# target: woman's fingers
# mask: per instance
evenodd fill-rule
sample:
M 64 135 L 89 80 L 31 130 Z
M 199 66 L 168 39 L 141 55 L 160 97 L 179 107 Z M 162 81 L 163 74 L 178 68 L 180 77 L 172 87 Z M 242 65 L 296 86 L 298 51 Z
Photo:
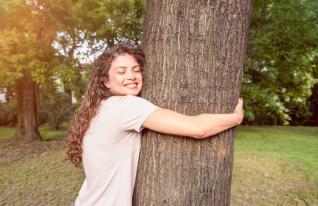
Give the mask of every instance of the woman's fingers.
M 234 112 L 243 112 L 243 98 L 239 98 L 238 102 L 235 108 Z

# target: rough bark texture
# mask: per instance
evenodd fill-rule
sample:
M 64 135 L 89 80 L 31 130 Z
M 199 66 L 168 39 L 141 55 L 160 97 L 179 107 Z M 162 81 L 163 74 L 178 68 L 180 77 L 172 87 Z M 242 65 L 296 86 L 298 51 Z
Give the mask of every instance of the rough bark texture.
M 225 1 L 205 0 L 165 0 L 159 1 L 149 0 L 147 4 L 143 42 L 143 47 L 146 55 L 147 65 L 144 74 L 145 81 L 143 95 L 147 99 L 164 108 L 168 108 L 185 114 L 192 115 L 203 113 L 231 113 L 239 99 L 243 66 L 251 6 L 250 0 L 229 0 Z M 152 132 L 146 132 L 143 137 L 134 197 L 134 205 L 155 206 L 169 205 L 178 206 L 194 205 L 199 206 L 212 205 L 219 206 L 230 205 L 230 192 L 233 158 L 233 128 L 213 137 L 203 140 L 196 140 L 189 138 L 175 137 Z
M 20 139 L 28 141 L 37 140 L 39 139 L 38 124 L 38 107 L 39 103 L 38 92 L 38 87 L 32 79 L 31 75 L 25 72 L 24 76 L 19 79 L 16 84 L 17 102 L 18 118 L 15 137 L 18 139 Z

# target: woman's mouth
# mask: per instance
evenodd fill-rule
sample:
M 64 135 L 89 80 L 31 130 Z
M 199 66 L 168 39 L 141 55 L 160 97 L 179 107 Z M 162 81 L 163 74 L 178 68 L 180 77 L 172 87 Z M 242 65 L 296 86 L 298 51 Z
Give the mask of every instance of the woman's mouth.
M 127 87 L 131 89 L 133 89 L 137 87 L 137 83 L 133 83 L 129 84 L 126 84 L 125 87 Z

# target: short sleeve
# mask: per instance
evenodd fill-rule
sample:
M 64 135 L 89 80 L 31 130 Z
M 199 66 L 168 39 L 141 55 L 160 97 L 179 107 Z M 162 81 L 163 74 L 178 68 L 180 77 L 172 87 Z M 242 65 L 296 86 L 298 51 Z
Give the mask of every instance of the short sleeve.
M 122 125 L 122 129 L 127 130 L 135 130 L 136 132 L 140 132 L 144 128 L 142 125 L 146 118 L 158 107 L 150 102 L 142 98 L 137 96 L 127 95 L 124 100 L 123 102 L 121 114 L 122 122 L 121 120 Z

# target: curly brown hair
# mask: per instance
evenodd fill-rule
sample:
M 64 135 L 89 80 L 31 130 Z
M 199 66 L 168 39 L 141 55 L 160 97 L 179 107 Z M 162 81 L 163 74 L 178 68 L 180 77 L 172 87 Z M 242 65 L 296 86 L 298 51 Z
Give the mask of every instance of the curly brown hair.
M 112 95 L 110 91 L 105 86 L 104 82 L 108 80 L 108 72 L 111 66 L 112 62 L 116 57 L 120 55 L 127 54 L 133 56 L 138 63 L 142 70 L 143 70 L 145 62 L 145 57 L 143 51 L 138 47 L 128 44 L 120 44 L 101 54 L 98 59 L 94 62 L 92 76 L 80 106 L 75 112 L 72 120 L 71 120 L 66 147 L 67 158 L 65 159 L 69 160 L 77 167 L 81 164 L 82 160 L 82 152 L 83 154 L 82 144 L 84 136 L 90 125 L 91 120 L 97 115 L 101 101 L 106 99 Z

